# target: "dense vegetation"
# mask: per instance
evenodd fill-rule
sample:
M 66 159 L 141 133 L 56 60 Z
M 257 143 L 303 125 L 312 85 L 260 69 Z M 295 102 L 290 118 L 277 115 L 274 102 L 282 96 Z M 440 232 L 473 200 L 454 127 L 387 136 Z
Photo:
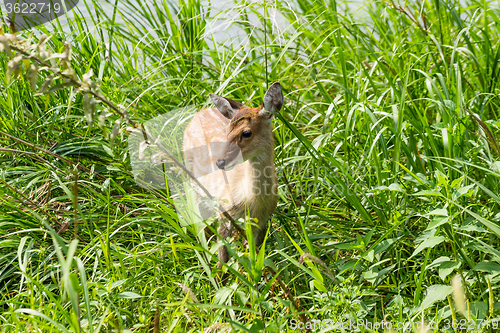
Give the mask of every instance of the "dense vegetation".
M 454 321 L 475 331 L 493 331 L 499 314 L 500 258 L 500 147 L 497 139 L 500 132 L 500 10 L 495 2 L 447 1 L 372 2 L 363 7 L 323 0 L 302 0 L 228 4 L 240 17 L 218 15 L 248 33 L 244 44 L 217 42 L 210 37 L 214 10 L 196 0 L 178 2 L 125 0 L 119 10 L 104 10 L 104 3 L 87 1 L 88 18 L 75 11 L 65 30 L 58 21 L 17 35 L 36 46 L 42 33 L 52 37 L 44 42 L 47 54 L 64 52 L 66 43 L 72 44 L 72 59 L 57 56 L 48 67 L 27 71 L 36 59 L 19 61 L 19 51 L 0 52 L 0 312 L 0 332 L 151 332 L 293 331 L 303 319 L 311 326 L 314 321 L 391 323 L 396 331 L 398 323 L 439 321 L 442 332 Z M 267 85 L 280 80 L 285 93 L 285 106 L 275 122 L 276 158 L 279 182 L 279 201 L 265 247 L 265 261 L 257 260 L 238 238 L 231 248 L 237 255 L 229 263 L 230 278 L 224 287 L 215 280 L 216 244 L 203 245 L 189 227 L 180 227 L 167 190 L 148 191 L 134 184 L 127 147 L 128 124 L 113 108 L 81 89 L 94 89 L 138 124 L 185 105 L 209 105 L 208 94 L 213 91 L 254 106 L 260 104 Z M 81 86 L 70 84 L 59 76 L 52 82 L 54 67 L 63 70 L 72 67 Z M 381 331 L 367 323 L 344 331 Z M 289 27 L 275 22 L 275 9 L 282 14 Z M 469 320 L 487 319 L 480 328 Z M 260 24 L 249 24 L 248 15 L 256 17 Z M 2 50 L 7 51 L 8 38 L 2 38 Z

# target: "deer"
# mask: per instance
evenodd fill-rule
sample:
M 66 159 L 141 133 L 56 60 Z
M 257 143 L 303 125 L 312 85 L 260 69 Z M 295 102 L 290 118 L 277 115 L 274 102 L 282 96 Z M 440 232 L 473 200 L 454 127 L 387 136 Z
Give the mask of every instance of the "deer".
M 260 106 L 252 108 L 231 99 L 211 93 L 208 95 L 216 108 L 205 108 L 198 111 L 184 131 L 183 148 L 187 167 L 212 196 L 218 198 L 219 203 L 234 220 L 249 216 L 258 222 L 252 226 L 252 234 L 256 246 L 261 245 L 267 232 L 268 220 L 277 206 L 277 179 L 274 161 L 274 141 L 272 120 L 275 113 L 279 112 L 283 105 L 283 95 L 280 83 L 276 82 L 267 89 Z M 231 235 L 232 229 L 230 224 L 219 211 L 215 213 L 220 222 L 218 233 L 221 238 L 226 239 Z M 205 220 L 214 215 L 213 208 L 203 204 L 202 195 L 197 195 L 201 218 Z M 226 246 L 218 248 L 219 268 L 230 259 Z

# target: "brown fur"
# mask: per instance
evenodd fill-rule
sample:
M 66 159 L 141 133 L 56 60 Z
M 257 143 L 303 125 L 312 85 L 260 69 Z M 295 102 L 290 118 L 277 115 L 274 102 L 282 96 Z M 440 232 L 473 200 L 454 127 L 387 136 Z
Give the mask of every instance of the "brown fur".
M 235 220 L 245 217 L 245 213 L 258 220 L 258 224 L 251 229 L 256 245 L 261 245 L 267 229 L 267 221 L 276 207 L 277 203 L 277 181 L 274 163 L 274 142 L 272 122 L 272 114 L 264 110 L 264 105 L 254 108 L 250 108 L 229 99 L 223 99 L 229 102 L 216 109 L 203 109 L 198 112 L 186 129 L 184 136 L 184 147 L 189 168 L 214 197 L 221 198 L 220 203 Z M 221 237 L 226 238 L 230 236 L 231 230 L 229 223 L 223 222 L 218 231 Z M 219 259 L 224 262 L 229 261 L 228 250 L 224 247 L 219 250 Z M 227 170 L 220 170 L 215 166 L 217 161 L 222 159 L 226 161 Z M 202 218 L 206 219 L 212 215 L 212 211 L 201 208 Z M 219 142 L 222 147 L 219 151 L 213 151 L 210 143 Z M 196 151 L 193 147 L 208 147 L 208 155 L 202 151 Z M 234 165 L 240 150 L 244 162 Z M 244 131 L 251 131 L 252 135 L 248 138 L 241 137 Z M 281 88 L 278 83 L 277 84 L 281 95 Z M 233 115 L 230 120 L 225 117 Z

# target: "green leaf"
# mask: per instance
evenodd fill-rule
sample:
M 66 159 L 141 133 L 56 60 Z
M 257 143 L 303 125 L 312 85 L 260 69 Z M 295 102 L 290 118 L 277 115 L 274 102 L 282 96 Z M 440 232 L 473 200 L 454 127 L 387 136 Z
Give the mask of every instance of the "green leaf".
M 486 219 L 485 218 L 458 204 L 456 204 L 457 207 L 463 210 L 478 220 L 484 225 L 492 231 L 498 236 L 500 237 L 500 228 L 497 224 Z
M 44 314 L 39 312 L 39 311 L 32 309 L 25 308 L 15 310 L 16 313 L 22 313 L 36 316 L 44 319 L 49 322 L 63 332 L 69 332 L 67 333 L 71 332 L 65 328 L 61 325 L 55 322 L 55 321 Z
M 83 289 L 82 288 L 80 284 L 79 280 L 76 274 L 74 273 L 70 273 L 69 276 L 70 283 L 72 284 L 73 288 L 77 294 L 79 292 Z
M 265 253 L 265 249 L 267 238 L 268 233 L 267 231 L 256 259 L 254 257 L 254 261 L 252 263 L 252 272 L 254 281 L 257 282 L 259 281 L 262 275 L 262 270 L 264 266 Z
M 477 239 L 477 241 L 475 242 L 470 242 L 470 243 L 466 245 L 466 248 L 474 249 L 480 251 L 490 254 L 494 257 L 497 262 L 500 261 L 500 251 L 497 250 L 486 243 Z
M 111 284 L 109 288 L 109 292 L 110 291 L 120 286 L 125 283 L 128 279 L 121 279 L 123 280 L 119 280 L 112 283 Z
M 112 165 L 108 165 L 106 166 L 107 170 L 112 171 L 120 171 L 120 168 L 116 167 L 118 166 Z
M 448 257 L 442 256 L 434 260 L 431 264 L 426 266 L 426 269 L 431 269 L 431 268 L 440 266 L 442 262 L 446 262 L 450 261 L 450 258 Z
M 470 309 L 472 316 L 479 319 L 483 319 L 487 316 L 488 310 L 488 305 L 484 302 L 479 301 L 475 301 L 470 303 Z M 495 323 L 498 324 L 498 323 L 499 322 Z
M 465 177 L 466 176 L 463 176 L 458 178 L 454 180 L 453 180 L 450 186 L 452 188 L 458 188 L 461 184 L 463 181 Z
M 375 230 L 376 229 L 371 229 L 365 236 L 363 239 L 365 246 L 370 242 L 372 237 Z
M 247 300 L 248 302 L 249 297 L 246 293 L 240 290 L 238 290 L 235 292 L 235 296 L 238 303 L 241 307 L 245 307 Z
M 447 210 L 443 208 L 438 208 L 440 209 L 435 209 L 426 214 L 427 215 L 431 215 L 444 216 L 448 216 L 448 214 Z
M 437 196 L 444 197 L 441 193 L 436 191 L 430 190 L 423 190 L 413 194 L 415 196 Z
M 426 291 L 426 295 L 423 301 L 422 306 L 421 308 L 424 309 L 428 308 L 436 302 L 444 300 L 447 296 L 451 294 L 452 290 L 452 286 L 442 285 L 433 285 L 429 287 L 428 287 Z
M 391 183 L 393 184 L 390 184 L 388 188 L 390 191 L 405 192 L 401 187 L 400 185 L 396 183 Z
M 214 297 L 213 302 L 214 304 L 223 305 L 230 304 L 229 302 L 232 294 L 234 293 L 234 289 L 229 287 L 223 287 L 218 290 L 217 291 Z
M 453 101 L 449 100 L 444 100 L 444 105 L 447 109 L 451 111 L 455 111 L 456 109 L 456 105 Z
M 487 272 L 491 274 L 496 274 L 500 272 L 500 264 L 490 261 L 484 261 L 480 263 L 473 267 L 473 270 Z
M 431 229 L 436 228 L 441 225 L 447 223 L 450 219 L 450 218 L 446 216 L 446 217 L 439 216 L 439 217 L 434 218 L 428 225 L 426 229 L 426 230 L 430 230 Z
M 474 190 L 475 184 L 470 185 L 461 187 L 453 193 L 452 198 L 452 200 L 455 200 L 464 195 L 466 195 L 470 196 L 468 193 Z
M 365 257 L 369 262 L 373 262 L 374 256 L 374 250 L 370 250 L 372 251 L 367 252 Z
M 376 280 L 378 277 L 378 268 L 376 267 L 372 268 L 371 268 L 364 271 L 363 274 L 364 279 L 365 279 L 372 284 L 376 282 Z
M 264 329 L 264 325 L 262 321 L 263 320 L 256 318 L 258 319 L 254 319 L 253 324 L 248 327 L 249 331 L 254 332 L 259 332 Z
M 437 245 L 444 241 L 447 238 L 440 236 L 432 236 L 423 241 L 415 250 L 413 254 L 409 257 L 411 258 L 418 254 L 419 253 L 426 248 L 432 248 Z
M 457 269 L 461 266 L 461 262 L 451 261 L 447 261 L 441 263 L 438 270 L 438 273 L 441 279 L 444 281 L 446 277 L 450 274 L 456 269 Z
M 102 145 L 102 147 L 107 154 L 111 157 L 113 157 L 113 152 L 110 148 L 110 147 L 106 145 Z
M 392 239 L 387 239 L 382 241 L 373 248 L 374 254 L 378 254 L 384 251 L 388 248 L 395 242 L 399 239 L 397 238 L 390 238 Z
M 118 293 L 117 296 L 119 298 L 131 299 L 135 299 L 145 297 L 133 292 L 120 292 L 122 293 Z

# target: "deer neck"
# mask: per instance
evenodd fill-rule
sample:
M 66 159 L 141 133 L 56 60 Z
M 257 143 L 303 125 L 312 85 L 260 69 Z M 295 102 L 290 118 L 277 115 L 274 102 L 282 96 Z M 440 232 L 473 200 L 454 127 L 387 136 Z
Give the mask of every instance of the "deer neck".
M 251 187 L 252 193 L 254 197 L 266 197 L 273 196 L 275 191 L 274 187 L 276 183 L 275 167 L 274 162 L 274 157 L 273 150 L 271 150 L 259 156 L 249 160 L 249 169 L 247 182 Z

